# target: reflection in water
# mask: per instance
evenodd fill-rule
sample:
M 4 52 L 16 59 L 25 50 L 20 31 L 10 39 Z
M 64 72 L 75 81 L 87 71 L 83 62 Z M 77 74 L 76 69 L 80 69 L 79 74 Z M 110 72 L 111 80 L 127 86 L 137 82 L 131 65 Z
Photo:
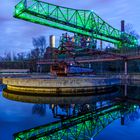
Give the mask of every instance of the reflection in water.
M 10 93 L 7 91 L 3 91 L 3 96 L 8 99 L 22 102 L 34 103 L 41 104 L 82 104 L 91 103 L 99 101 L 109 100 L 113 99 L 112 100 L 116 97 L 119 97 L 121 94 L 117 91 L 104 94 L 95 95 L 93 96 L 67 96 L 69 97 L 63 96 L 47 96 L 31 95 L 23 94 L 25 95 L 15 93 L 11 93 L 10 91 Z
M 38 138 L 45 139 L 52 139 L 57 140 L 55 139 L 62 140 L 62 139 L 69 140 L 73 140 L 71 139 L 80 140 L 88 140 L 92 138 L 93 138 L 107 126 L 115 120 L 119 118 L 121 118 L 121 124 L 124 125 L 125 123 L 125 118 L 130 118 L 134 120 L 135 118 L 135 113 L 139 108 L 140 107 L 132 104 L 122 103 L 120 103 L 116 102 L 109 105 L 106 105 L 99 108 L 95 108 L 95 109 L 91 111 L 87 111 L 80 113 L 77 114 L 77 116 L 69 117 L 65 119 L 51 123 L 25 131 L 19 133 L 14 135 L 16 139 L 16 137 L 17 137 L 25 139 L 34 139 Z
M 35 114 L 39 114 L 41 116 L 45 116 L 46 112 L 46 105 L 44 104 L 35 104 L 32 109 L 32 113 Z
M 50 108 L 52 111 L 54 118 L 64 118 L 68 117 L 73 116 L 81 112 L 81 113 L 87 111 L 93 110 L 94 108 L 98 108 L 103 106 L 106 104 L 108 104 L 117 97 L 119 97 L 121 96 L 119 92 L 118 91 L 111 93 L 98 95 L 90 96 L 78 96 L 70 97 L 72 96 L 66 97 L 59 97 L 39 96 L 24 95 L 12 93 L 9 93 L 5 91 L 4 90 L 3 95 L 4 97 L 8 99 L 22 102 L 37 103 L 33 105 L 32 112 L 34 114 L 39 114 L 40 116 L 44 116 L 46 113 L 46 108 L 45 104 L 49 104 Z
M 132 122 L 139 119 L 140 117 L 140 109 L 139 111 L 140 106 L 138 105 L 132 105 L 134 106 L 134 110 L 130 112 L 129 111 L 129 115 L 125 115 L 124 118 L 124 124 L 127 125 Z
M 99 108 L 103 108 L 101 107 L 107 106 L 111 104 L 112 100 L 107 100 L 105 101 L 99 101 L 93 102 L 89 104 L 62 104 L 64 105 L 60 104 L 56 105 L 57 104 L 51 104 L 50 107 L 52 110 L 53 116 L 56 118 L 65 118 L 73 116 L 78 116 L 80 114 L 87 112 L 91 112 L 98 109 Z
M 41 116 L 43 116 L 47 115 L 46 110 L 46 104 L 49 104 L 49 107 L 53 115 L 53 117 L 58 119 L 58 121 L 51 123 L 25 131 L 15 134 L 15 138 L 20 137 L 18 138 L 27 139 L 36 139 L 41 137 L 43 139 L 56 139 L 60 140 L 63 139 L 70 140 L 74 139 L 83 140 L 81 139 L 87 140 L 95 137 L 100 132 L 116 119 L 120 118 L 120 124 L 123 125 L 127 125 L 133 121 L 140 118 L 139 105 L 136 105 L 132 103 L 128 103 L 126 99 L 128 98 L 124 97 L 122 101 L 121 97 L 121 93 L 117 92 L 107 94 L 92 96 L 86 96 L 88 97 L 83 96 L 77 97 L 49 97 L 20 95 L 12 93 L 3 92 L 3 96 L 11 100 L 15 100 L 17 101 L 24 102 L 35 103 L 32 108 L 32 112 L 33 114 L 37 114 Z

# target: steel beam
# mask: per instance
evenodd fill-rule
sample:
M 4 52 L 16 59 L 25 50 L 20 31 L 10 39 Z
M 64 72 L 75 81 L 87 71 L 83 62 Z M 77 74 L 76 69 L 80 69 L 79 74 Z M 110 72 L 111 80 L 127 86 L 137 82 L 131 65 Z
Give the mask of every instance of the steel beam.
M 94 37 L 94 38 L 117 44 L 119 45 L 117 46 L 123 46 L 120 44 L 126 44 L 130 46 L 134 46 L 138 44 L 137 39 L 133 36 L 120 31 L 119 30 L 114 28 L 103 20 L 96 14 L 92 11 L 88 10 L 80 10 L 69 8 L 64 7 L 44 2 L 37 0 L 23 0 L 15 6 L 15 10 L 14 17 L 28 21 L 39 24 L 52 27 L 55 28 L 68 31 L 75 33 L 82 34 L 82 35 Z

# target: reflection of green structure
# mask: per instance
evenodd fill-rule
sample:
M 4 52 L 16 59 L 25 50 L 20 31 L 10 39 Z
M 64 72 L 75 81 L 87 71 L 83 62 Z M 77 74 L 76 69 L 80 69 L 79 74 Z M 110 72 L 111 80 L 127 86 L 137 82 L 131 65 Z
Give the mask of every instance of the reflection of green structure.
M 137 45 L 137 39 L 134 37 L 130 35 L 120 31 L 114 28 L 107 23 L 92 11 L 88 10 L 78 10 L 70 8 L 63 7 L 36 0 L 21 0 L 21 1 L 15 8 L 15 15 L 13 15 L 17 18 L 23 19 L 28 21 L 44 25 L 68 31 L 75 33 L 93 37 L 97 39 L 103 40 L 105 41 L 114 43 L 119 45 L 122 44 L 133 45 L 131 46 Z
M 37 139 L 40 140 L 63 140 L 61 139 L 70 140 L 88 140 L 94 137 L 108 125 L 117 119 L 123 117 L 124 114 L 127 114 L 134 111 L 136 108 L 136 106 L 132 105 L 119 104 L 115 104 L 113 105 L 109 105 L 95 110 L 97 111 L 94 111 L 86 113 L 79 115 L 76 117 L 71 117 L 67 119 L 55 122 L 28 130 L 15 134 L 14 137 L 17 140 Z

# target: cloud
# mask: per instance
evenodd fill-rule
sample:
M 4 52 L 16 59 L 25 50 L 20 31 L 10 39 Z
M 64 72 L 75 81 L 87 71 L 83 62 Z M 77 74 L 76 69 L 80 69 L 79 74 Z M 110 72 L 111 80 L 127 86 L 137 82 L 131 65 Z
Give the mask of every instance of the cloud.
M 56 35 L 57 41 L 57 46 L 59 42 L 59 37 L 63 31 L 40 25 L 13 18 L 14 6 L 20 1 L 18 0 L 2 0 L 0 6 L 0 55 L 1 55 L 6 51 L 15 51 L 13 52 L 29 51 L 32 47 L 33 49 L 32 42 L 32 38 L 44 35 L 46 36 L 47 42 L 49 39 L 49 35 L 53 34 Z M 130 1 L 126 0 L 85 0 L 87 1 L 79 0 L 68 0 L 70 1 L 64 0 L 44 0 L 44 1 L 59 5 L 65 6 L 66 7 L 70 7 L 80 9 L 84 9 L 95 10 L 93 11 L 102 18 L 113 26 L 119 29 L 120 27 L 120 20 L 122 19 L 126 20 L 126 22 L 132 23 L 135 29 L 140 33 L 140 25 L 139 27 L 140 21 L 140 15 L 139 13 L 140 9 L 139 4 L 140 6 L 140 2 L 139 0 L 135 0 L 135 2 L 131 0 Z

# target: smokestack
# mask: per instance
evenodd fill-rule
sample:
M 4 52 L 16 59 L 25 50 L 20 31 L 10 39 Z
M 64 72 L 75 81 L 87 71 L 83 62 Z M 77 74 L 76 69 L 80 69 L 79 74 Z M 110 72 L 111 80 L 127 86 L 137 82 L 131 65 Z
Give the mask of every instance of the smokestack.
M 100 40 L 100 48 L 102 51 L 102 47 L 103 45 L 102 40 Z
M 121 20 L 121 32 L 125 32 L 125 21 L 123 20 Z
M 56 36 L 52 35 L 50 37 L 50 46 L 51 48 L 55 48 L 55 37 Z

